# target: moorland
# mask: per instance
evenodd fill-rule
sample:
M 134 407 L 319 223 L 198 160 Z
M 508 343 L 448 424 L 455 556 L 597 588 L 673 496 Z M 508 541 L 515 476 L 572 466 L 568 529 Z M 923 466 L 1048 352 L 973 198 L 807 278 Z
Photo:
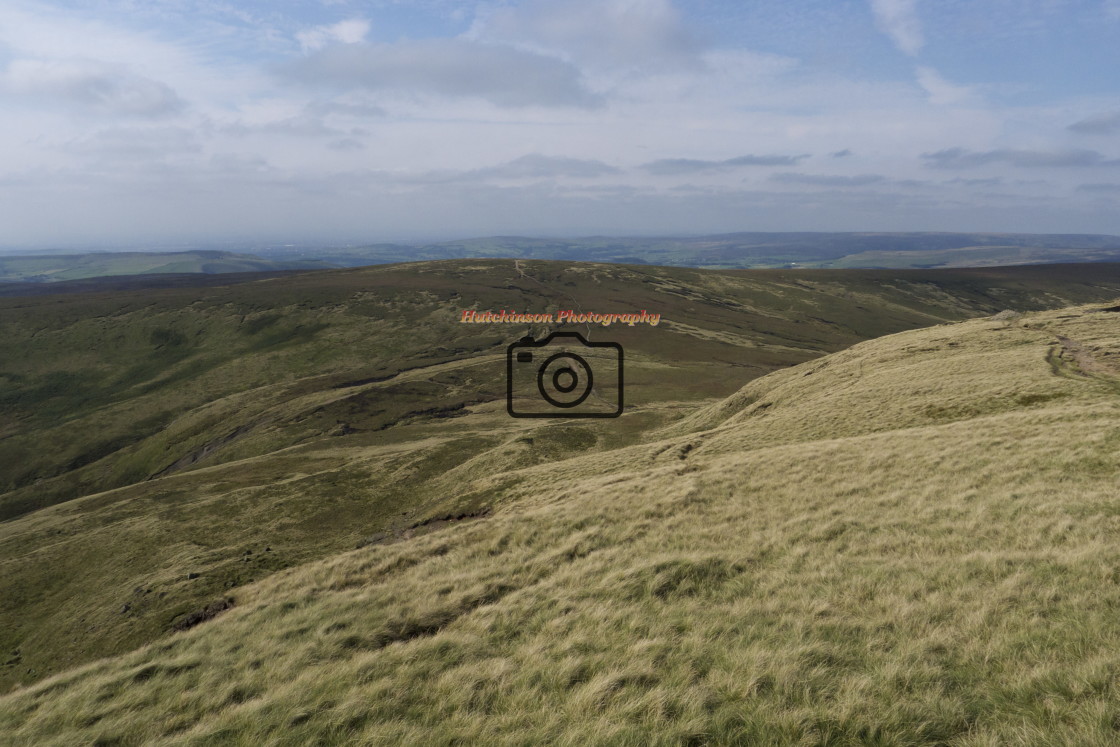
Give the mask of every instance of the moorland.
M 721 270 L 529 260 L 464 259 L 146 286 L 139 284 L 0 298 L 0 665 L 0 730 L 14 743 L 388 742 L 1110 744 L 1118 733 L 1116 442 L 1120 435 L 1120 337 L 1116 333 L 1120 265 L 1092 264 L 933 270 Z M 662 313 L 659 326 L 579 327 L 590 339 L 619 341 L 627 352 L 627 411 L 614 421 L 513 420 L 504 413 L 504 347 L 530 329 L 457 323 L 461 308 L 549 311 L 571 308 Z

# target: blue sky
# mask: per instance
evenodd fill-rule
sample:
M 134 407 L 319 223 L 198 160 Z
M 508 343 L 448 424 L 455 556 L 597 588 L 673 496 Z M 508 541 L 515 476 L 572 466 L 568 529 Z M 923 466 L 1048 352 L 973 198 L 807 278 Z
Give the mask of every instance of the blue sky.
M 854 0 L 767 2 L 703 0 L 350 1 L 108 0 L 74 3 L 5 1 L 0 12 L 0 246 L 156 246 L 216 242 L 354 243 L 499 234 L 545 235 L 711 233 L 744 230 L 908 230 L 1120 233 L 1120 0 Z

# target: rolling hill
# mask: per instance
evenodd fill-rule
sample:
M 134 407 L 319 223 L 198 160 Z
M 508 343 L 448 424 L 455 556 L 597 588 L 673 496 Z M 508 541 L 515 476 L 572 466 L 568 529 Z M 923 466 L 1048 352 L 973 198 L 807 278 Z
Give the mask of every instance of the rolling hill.
M 196 273 L 208 274 L 318 269 L 332 266 L 321 261 L 300 259 L 274 260 L 248 255 L 220 251 L 198 250 L 178 252 L 105 252 L 78 254 L 0 256 L 0 283 L 26 282 L 49 283 L 107 276 Z
M 1111 306 L 1120 295 L 1120 268 L 1111 265 L 947 271 L 713 271 L 561 263 L 468 260 L 286 276 L 238 285 L 3 299 L 3 490 L 0 673 L 18 688 L 0 698 L 0 732 L 17 743 L 290 741 L 727 743 L 1110 743 L 1118 725 L 1114 508 L 1120 343 Z M 606 311 L 648 308 L 665 314 L 659 327 L 582 330 L 626 346 L 628 411 L 616 421 L 513 421 L 504 412 L 501 372 L 505 345 L 525 330 L 457 324 L 456 308 L 551 309 L 570 306 Z
M 926 268 L 1120 261 L 1120 237 L 1108 235 L 914 232 L 862 232 L 840 233 L 814 232 L 743 232 L 705 236 L 544 238 L 501 236 L 421 244 L 391 244 L 319 249 L 295 247 L 259 249 L 260 255 L 279 260 L 310 259 L 325 261 L 341 266 L 467 258 L 514 258 L 730 269 L 799 267 L 808 268 Z
M 96 252 L 81 254 L 0 254 L 0 296 L 96 291 L 129 286 L 129 276 L 161 276 L 159 285 L 170 286 L 186 282 L 179 275 L 267 273 L 427 261 L 507 258 L 726 269 L 775 268 L 823 268 L 924 269 L 1120 261 L 1120 236 L 1079 234 L 899 233 L 744 232 L 706 236 L 545 238 L 500 236 L 430 243 L 391 243 L 338 247 L 299 246 L 255 247 L 234 252 L 213 250 Z M 18 287 L 28 282 L 39 285 L 34 289 Z

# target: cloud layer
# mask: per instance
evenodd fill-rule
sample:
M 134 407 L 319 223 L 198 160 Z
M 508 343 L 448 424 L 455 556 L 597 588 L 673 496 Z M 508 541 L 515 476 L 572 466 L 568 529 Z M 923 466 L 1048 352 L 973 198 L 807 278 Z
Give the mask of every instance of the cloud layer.
M 765 167 L 782 166 L 793 166 L 803 159 L 808 158 L 808 154 L 798 155 L 746 155 L 720 160 L 704 160 L 680 158 L 661 159 L 641 165 L 641 169 L 651 174 L 662 176 L 674 176 L 720 172 L 724 172 L 742 167 L 761 166 Z
M 520 107 L 535 106 L 593 108 L 603 105 L 603 98 L 587 89 L 577 68 L 563 60 L 506 46 L 492 45 L 457 39 L 435 39 L 384 44 L 350 44 L 329 46 L 284 66 L 281 73 L 287 78 L 313 88 L 359 89 L 453 97 L 476 97 L 502 107 Z
M 165 84 L 132 72 L 122 67 L 96 61 L 57 59 L 53 60 L 17 59 L 10 62 L 0 77 L 0 89 L 14 98 L 34 103 L 55 104 L 79 111 L 104 115 L 148 118 L 168 116 L 182 111 L 185 104 L 175 91 Z
M 1109 135 L 1120 134 L 1120 111 L 1116 111 L 1092 115 L 1071 125 L 1067 128 L 1074 132 L 1093 135 Z
M 996 164 L 1005 164 L 1018 168 L 1088 168 L 1106 166 L 1114 167 L 1120 165 L 1120 160 L 1107 158 L 1096 150 L 1070 149 L 1058 151 L 1045 151 L 1018 149 L 999 149 L 976 152 L 957 147 L 922 155 L 929 165 L 938 168 L 967 169 Z
M 924 45 L 924 37 L 917 13 L 917 0 L 870 0 L 876 26 L 889 37 L 900 50 L 911 56 L 917 55 Z
M 527 45 L 593 66 L 611 68 L 619 66 L 648 70 L 697 66 L 702 43 L 685 22 L 680 11 L 667 0 L 530 0 L 519 5 L 502 7 L 487 16 L 473 30 L 476 37 L 519 45 Z
M 1120 118 L 1115 43 L 1120 24 L 1113 2 L 953 3 L 871 0 L 842 3 L 741 3 L 693 0 L 512 0 L 474 5 L 436 0 L 279 4 L 256 0 L 146 4 L 117 0 L 81 5 L 54 0 L 13 0 L 0 6 L 0 105 L 6 133 L 0 142 L 0 221 L 8 244 L 34 246 L 238 240 L 356 242 L 489 234 L 694 233 L 742 230 L 938 230 L 1120 233 Z

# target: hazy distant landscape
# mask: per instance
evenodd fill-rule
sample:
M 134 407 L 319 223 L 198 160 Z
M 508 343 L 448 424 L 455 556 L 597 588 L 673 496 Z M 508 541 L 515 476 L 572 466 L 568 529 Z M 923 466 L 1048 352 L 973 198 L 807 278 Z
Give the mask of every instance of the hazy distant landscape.
M 256 272 L 301 269 L 325 268 L 333 265 L 322 261 L 273 261 L 254 256 L 204 250 L 198 251 L 165 253 L 159 252 L 103 252 L 84 254 L 45 255 L 41 254 L 0 256 L 0 284 L 17 282 L 48 283 L 111 276 L 140 275 L 162 275 L 192 273 L 215 274 L 237 272 Z
M 342 250 L 267 249 L 260 254 L 274 260 L 319 259 L 345 266 L 365 264 L 478 257 L 564 260 L 693 267 L 716 269 L 778 268 L 782 267 L 925 268 L 1120 260 L 1120 237 L 1099 235 L 963 234 L 941 233 L 738 233 L 695 237 L 595 237 L 576 239 L 538 239 L 519 237 L 495 237 L 421 245 L 375 245 Z
M 264 272 L 468 258 L 512 258 L 600 262 L 722 269 L 775 268 L 926 268 L 1120 261 L 1120 237 L 1099 235 L 966 234 L 939 233 L 742 233 L 699 237 L 596 237 L 577 239 L 537 239 L 525 237 L 494 237 L 428 244 L 384 244 L 339 248 L 282 247 L 257 249 L 255 255 L 212 250 L 172 252 L 101 252 L 71 255 L 0 255 L 0 294 L 20 292 L 18 288 L 5 288 L 2 283 L 23 282 L 43 283 L 111 276 L 198 273 Z

